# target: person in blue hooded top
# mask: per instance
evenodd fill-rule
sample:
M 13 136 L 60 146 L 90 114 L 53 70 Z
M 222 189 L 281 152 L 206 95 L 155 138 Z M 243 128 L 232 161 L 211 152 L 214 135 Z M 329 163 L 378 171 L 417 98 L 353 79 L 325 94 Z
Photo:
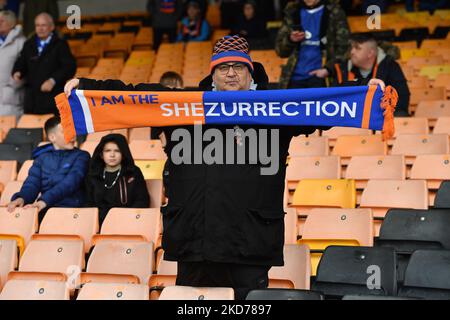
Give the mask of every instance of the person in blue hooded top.
M 34 161 L 31 167 L 20 191 L 12 196 L 11 201 L 8 205 L 8 211 L 12 212 L 17 207 L 37 207 L 40 214 L 40 221 L 48 208 L 54 207 L 82 207 L 85 201 L 84 188 L 84 180 L 87 173 L 90 157 L 89 153 L 75 148 L 73 140 L 68 143 L 65 142 L 63 131 L 60 118 L 56 116 L 47 120 L 45 124 L 45 130 L 47 138 L 51 143 L 39 147 L 34 150 L 32 156 Z

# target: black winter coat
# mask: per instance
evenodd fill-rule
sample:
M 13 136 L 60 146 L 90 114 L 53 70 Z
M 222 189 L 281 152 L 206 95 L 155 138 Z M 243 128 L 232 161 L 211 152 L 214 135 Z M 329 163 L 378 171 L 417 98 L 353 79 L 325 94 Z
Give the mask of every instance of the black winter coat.
M 71 52 L 67 42 L 56 35 L 58 34 L 53 34 L 53 37 L 40 56 L 38 54 L 36 40 L 36 36 L 33 36 L 25 42 L 24 46 L 13 68 L 12 74 L 18 71 L 22 73 L 22 79 L 25 79 L 25 93 L 24 112 L 30 114 L 41 114 L 52 113 L 57 114 L 57 110 L 54 98 L 57 94 L 61 93 L 67 80 L 71 79 L 75 75 L 76 69 L 76 61 Z M 51 92 L 41 92 L 41 85 L 51 77 L 57 82 Z
M 169 158 L 170 184 L 167 207 L 163 208 L 163 231 L 162 246 L 165 251 L 165 260 L 189 262 L 198 261 L 211 261 L 215 262 L 270 266 L 275 265 L 283 265 L 284 221 L 283 195 L 285 183 L 286 161 L 291 138 L 296 135 L 313 133 L 317 129 L 310 127 L 279 127 L 279 171 L 274 175 L 260 175 L 261 164 L 185 164 L 177 165 L 172 162 L 171 152 L 178 142 L 171 139 L 173 133 L 178 127 L 163 127 L 167 140 L 166 152 Z M 168 89 L 156 84 L 126 85 L 120 81 L 100 81 L 80 79 L 80 89 L 154 91 Z M 255 82 L 259 83 L 257 77 L 262 78 L 263 82 L 267 80 L 267 76 L 262 66 L 255 63 Z M 225 130 L 234 126 L 213 126 L 225 135 Z M 202 81 L 202 86 L 210 88 L 210 77 Z M 188 130 L 192 138 L 194 133 L 193 126 L 186 126 L 181 128 Z M 267 83 L 262 83 L 257 87 L 264 88 Z M 203 149 L 210 143 L 203 142 Z M 212 126 L 203 126 L 204 131 Z M 264 127 L 251 127 L 259 130 Z M 245 130 L 249 127 L 240 126 Z

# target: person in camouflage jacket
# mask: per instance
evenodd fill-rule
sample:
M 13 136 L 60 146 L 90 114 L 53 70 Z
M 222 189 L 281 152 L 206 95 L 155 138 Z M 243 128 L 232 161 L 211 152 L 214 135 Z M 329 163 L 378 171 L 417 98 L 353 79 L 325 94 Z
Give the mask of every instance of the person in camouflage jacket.
M 320 48 L 322 52 L 322 57 L 326 58 L 327 63 L 336 59 L 344 59 L 346 53 L 349 48 L 349 37 L 350 33 L 346 15 L 339 5 L 339 0 L 320 0 L 319 3 L 325 4 L 323 15 L 320 26 Z M 300 24 L 300 9 L 306 6 L 304 0 L 300 0 L 288 3 L 284 11 L 284 19 L 283 24 L 278 33 L 276 41 L 276 51 L 279 56 L 283 58 L 289 57 L 287 64 L 282 67 L 282 74 L 280 80 L 280 88 L 288 88 L 299 59 L 300 42 L 295 43 L 291 41 L 291 34 L 296 26 Z

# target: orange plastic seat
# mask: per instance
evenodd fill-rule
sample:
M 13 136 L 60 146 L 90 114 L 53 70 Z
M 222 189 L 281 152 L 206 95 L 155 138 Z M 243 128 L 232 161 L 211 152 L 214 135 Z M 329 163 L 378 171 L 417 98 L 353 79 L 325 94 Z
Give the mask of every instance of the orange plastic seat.
M 147 127 L 143 128 L 133 128 L 129 130 L 129 141 L 140 140 L 145 140 L 147 141 L 151 139 L 151 129 L 150 127 Z
M 15 115 L 9 115 L 7 116 L 0 116 L 0 132 L 1 130 L 6 137 L 7 132 L 8 134 L 9 129 L 14 128 L 16 127 L 17 119 Z
M 371 136 L 341 136 L 337 139 L 336 144 L 332 152 L 333 155 L 341 156 L 341 163 L 344 165 L 348 164 L 351 157 L 356 156 L 383 155 L 387 155 L 387 146 L 386 142 L 383 142 L 381 135 L 375 135 Z
M 415 117 L 424 117 L 428 118 L 430 126 L 434 127 L 436 120 L 440 117 L 450 117 L 450 101 L 440 100 L 436 100 L 432 101 L 420 101 L 415 112 Z
M 437 190 L 443 180 L 450 180 L 450 154 L 443 154 L 441 155 L 419 155 L 414 162 L 411 171 L 411 179 L 419 179 L 427 180 L 427 185 L 429 189 Z
M 444 87 L 435 87 L 431 88 L 413 88 L 409 91 L 411 91 L 410 104 L 413 105 L 417 105 L 419 102 L 424 101 L 428 101 L 445 99 L 446 97 L 446 91 Z
M 99 228 L 98 215 L 98 208 L 50 208 L 45 215 L 40 225 L 39 234 L 56 235 L 75 235 L 80 236 L 84 243 L 84 251 L 88 253 L 92 245 L 92 239 L 95 234 L 98 233 Z
M 285 224 L 285 244 L 296 244 L 297 242 L 298 226 L 298 219 L 297 212 L 295 208 L 286 208 L 285 211 L 286 213 L 284 218 Z
M 36 208 L 30 208 L 26 209 L 22 208 L 17 208 L 11 213 L 7 211 L 7 208 L 0 208 L 0 235 L 14 235 L 18 237 L 23 240 L 18 240 L 17 244 L 23 251 L 25 247 L 29 242 L 31 240 L 31 236 L 37 231 L 38 225 L 38 213 Z
M 99 141 L 86 141 L 81 145 L 80 149 L 88 152 L 91 156 L 92 157 L 95 150 L 95 149 L 99 143 Z
M 129 145 L 132 155 L 135 160 L 163 160 L 168 159 L 162 147 L 161 141 L 159 140 L 141 141 L 143 140 L 132 140 Z
M 299 181 L 303 179 L 339 179 L 341 175 L 340 159 L 336 156 L 312 156 L 308 157 L 291 157 L 288 161 L 288 166 L 286 170 L 286 178 L 288 182 L 288 186 L 290 190 L 293 190 Z
M 95 245 L 88 262 L 86 272 L 91 273 L 124 274 L 137 276 L 139 278 L 141 285 L 147 283 L 152 273 L 154 260 L 153 251 L 153 242 L 131 241 L 107 240 L 102 240 Z
M 160 208 L 163 203 L 164 203 L 163 194 L 163 183 L 162 179 L 146 179 L 147 190 L 148 190 L 150 198 L 150 208 Z
M 289 150 L 289 154 L 291 157 L 312 156 L 329 156 L 329 144 L 328 137 L 309 137 L 299 136 L 292 138 L 290 143 Z
M 8 182 L 15 180 L 17 175 L 17 161 L 12 160 L 8 160 L 6 161 L 0 161 L 0 195 L 3 190 Z
M 9 280 L 5 285 L 3 289 L 0 293 L 0 300 L 69 300 L 70 294 L 65 282 L 61 281 L 33 280 L 17 280 Z
M 310 288 L 311 265 L 310 258 L 310 251 L 308 247 L 304 245 L 294 244 L 286 244 L 283 249 L 284 259 L 284 266 L 273 266 L 269 271 L 269 279 L 278 279 L 289 280 L 293 282 L 295 289 L 302 289 L 309 290 Z
M 333 147 L 335 144 L 338 137 L 343 136 L 355 135 L 360 136 L 372 135 L 372 130 L 359 128 L 343 127 L 333 127 L 329 130 L 325 130 L 322 132 L 322 136 L 328 137 L 330 146 Z
M 415 117 L 410 118 L 404 117 L 399 118 L 394 118 L 395 133 L 395 137 L 402 134 L 429 134 L 429 128 L 428 119 L 424 117 L 425 118 Z
M 15 193 L 19 192 L 23 184 L 23 181 L 9 181 L 5 186 L 1 194 L 0 201 L 0 206 L 7 206 L 10 202 L 12 197 Z
M 375 236 L 378 236 L 381 222 L 389 208 L 428 209 L 428 192 L 425 180 L 370 180 L 363 192 L 360 205 L 361 208 L 369 208 L 373 209 Z
M 126 139 L 128 136 L 128 130 L 126 129 L 119 129 L 117 130 L 112 130 L 99 132 L 91 133 L 87 135 L 86 141 L 94 141 L 98 143 L 103 137 L 107 135 L 112 133 L 119 134 L 123 135 Z
M 140 235 L 148 242 L 157 243 L 161 226 L 161 214 L 159 208 L 145 208 L 140 209 L 136 208 L 111 208 L 109 211 L 101 227 L 101 235 Z
M 46 121 L 54 116 L 53 114 L 36 115 L 32 114 L 25 114 L 20 117 L 20 119 L 17 124 L 17 128 L 44 128 L 45 123 Z
M 450 135 L 450 117 L 442 117 L 438 118 L 435 126 L 433 132 L 433 134 L 445 134 Z
M 385 179 L 402 180 L 406 179 L 406 166 L 404 157 L 401 155 L 391 155 L 387 156 L 355 156 L 351 158 L 345 174 L 345 179 L 354 179 L 356 182 L 356 189 L 363 189 L 367 184 L 368 180 L 375 180 L 373 179 L 381 180 Z
M 426 154 L 445 154 L 449 153 L 449 140 L 447 135 L 440 135 L 436 134 L 426 135 L 417 135 L 409 134 L 407 135 L 399 135 L 396 139 L 393 146 L 392 151 L 392 155 L 405 155 L 406 164 L 412 164 L 416 156 Z
M 27 246 L 23 255 L 20 260 L 18 270 L 21 272 L 27 272 L 60 273 L 65 274 L 68 272 L 69 268 L 74 266 L 79 268 L 80 273 L 84 268 L 84 247 L 82 239 L 75 239 L 57 240 L 44 239 L 40 240 L 32 240 Z
M 17 244 L 15 240 L 2 240 L 0 237 L 0 292 L 1 292 L 3 285 L 7 282 L 7 278 L 8 274 L 16 268 L 18 263 L 18 257 Z
M 234 290 L 231 288 L 209 287 L 210 288 L 202 287 L 173 286 L 168 286 L 163 289 L 159 298 L 159 300 L 234 300 Z
M 17 181 L 25 181 L 28 176 L 29 169 L 30 169 L 33 164 L 33 160 L 26 160 L 22 165 L 17 175 Z
M 79 291 L 77 298 L 77 300 L 149 300 L 149 289 L 147 285 L 136 284 L 116 283 L 86 283 Z

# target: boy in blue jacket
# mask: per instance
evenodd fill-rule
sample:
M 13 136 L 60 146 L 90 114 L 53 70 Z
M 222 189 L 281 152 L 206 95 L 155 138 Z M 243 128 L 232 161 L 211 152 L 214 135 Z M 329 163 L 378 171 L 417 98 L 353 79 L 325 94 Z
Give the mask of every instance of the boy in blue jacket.
M 17 207 L 36 207 L 41 214 L 51 207 L 82 207 L 84 204 L 84 179 L 87 173 L 90 154 L 74 147 L 74 140 L 66 144 L 59 117 L 53 117 L 45 122 L 45 130 L 48 140 L 52 143 L 36 148 L 33 152 L 32 156 L 34 160 L 33 164 L 21 189 L 18 193 L 14 194 L 8 206 L 8 211 L 11 212 Z

